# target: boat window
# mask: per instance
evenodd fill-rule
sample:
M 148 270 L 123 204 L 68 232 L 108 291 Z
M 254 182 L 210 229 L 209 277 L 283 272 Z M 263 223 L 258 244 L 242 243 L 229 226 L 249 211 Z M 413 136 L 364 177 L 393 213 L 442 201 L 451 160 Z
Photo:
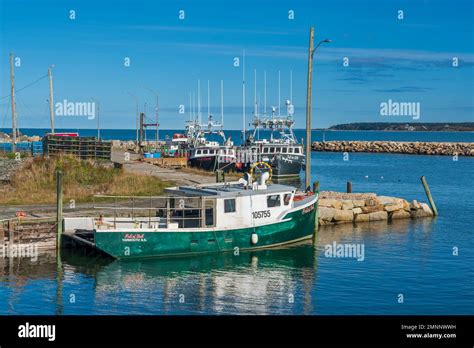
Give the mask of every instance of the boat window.
M 208 154 L 208 150 L 206 149 L 207 150 L 203 150 L 203 154 Z
M 268 153 L 268 148 L 266 147 L 263 148 L 263 153 Z
M 281 152 L 281 148 L 280 147 L 276 147 L 275 150 L 276 154 L 277 153 Z
M 291 148 L 288 148 L 288 152 L 291 153 L 293 153 L 293 148 L 289 147 Z
M 235 199 L 225 199 L 224 202 L 224 212 L 227 213 L 231 213 L 236 211 L 236 204 Z
M 269 195 L 271 196 L 267 196 L 267 208 L 276 207 L 280 206 L 280 195 Z
M 270 148 L 269 152 L 272 153 L 276 152 L 275 151 L 275 148 L 274 147 L 270 147 Z
M 201 150 L 197 150 L 196 153 L 198 155 L 202 154 L 201 153 Z
M 295 153 L 300 153 L 300 149 L 299 148 L 295 148 Z
M 282 149 L 282 153 L 287 153 L 287 148 L 285 147 L 283 148 Z
M 289 205 L 291 198 L 291 193 L 288 193 L 284 195 L 284 205 Z

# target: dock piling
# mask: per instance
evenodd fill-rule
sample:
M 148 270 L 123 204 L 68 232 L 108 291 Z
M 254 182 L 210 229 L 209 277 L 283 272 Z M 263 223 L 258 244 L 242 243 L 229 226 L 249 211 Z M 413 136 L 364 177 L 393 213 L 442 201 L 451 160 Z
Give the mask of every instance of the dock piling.
M 352 193 L 352 182 L 348 181 L 347 184 L 347 193 Z
M 431 207 L 433 211 L 434 216 L 438 216 L 438 212 L 435 203 L 433 199 L 427 182 L 425 176 L 422 176 L 421 179 L 425 192 L 429 201 Z
M 61 238 L 63 230 L 63 198 L 62 175 L 62 171 L 60 170 L 56 170 L 56 178 L 57 208 L 57 240 L 56 247 L 59 252 L 61 245 Z
M 315 181 L 314 183 L 313 181 L 313 192 L 315 193 L 319 192 L 319 181 Z

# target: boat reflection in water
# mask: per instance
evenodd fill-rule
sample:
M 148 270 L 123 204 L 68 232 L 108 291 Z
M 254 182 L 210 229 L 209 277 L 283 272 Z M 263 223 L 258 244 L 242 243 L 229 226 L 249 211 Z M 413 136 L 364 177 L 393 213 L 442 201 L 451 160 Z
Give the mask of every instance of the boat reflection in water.
M 310 241 L 290 247 L 249 252 L 242 252 L 238 255 L 231 253 L 220 253 L 180 258 L 170 258 L 116 261 L 94 268 L 94 274 L 83 256 L 68 252 L 63 254 L 63 263 L 68 265 L 68 269 L 80 273 L 86 272 L 94 278 L 94 303 L 99 303 L 104 314 L 120 314 L 121 310 L 127 314 L 309 314 L 314 312 L 311 295 L 316 275 L 316 257 L 314 248 Z

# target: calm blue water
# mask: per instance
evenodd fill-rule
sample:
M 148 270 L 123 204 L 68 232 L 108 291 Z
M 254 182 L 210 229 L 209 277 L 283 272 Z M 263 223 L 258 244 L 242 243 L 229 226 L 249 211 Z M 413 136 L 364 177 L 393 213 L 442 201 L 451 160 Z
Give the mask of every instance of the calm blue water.
M 325 141 L 338 140 L 370 140 L 374 141 L 378 140 L 397 141 L 419 141 L 452 142 L 474 142 L 474 132 L 395 132 L 373 131 L 320 131 L 312 130 L 312 140 L 315 141 L 327 140 Z M 136 130 L 111 129 L 105 129 L 100 131 L 101 139 L 108 140 L 136 140 Z M 56 132 L 77 132 L 82 136 L 97 136 L 97 130 L 91 129 L 57 129 Z M 236 145 L 240 145 L 241 141 L 241 131 L 237 130 L 225 130 L 226 137 L 231 137 Z M 22 134 L 30 136 L 37 135 L 42 136 L 49 131 L 46 129 L 21 129 Z M 159 138 L 164 140 L 167 136 L 171 138 L 174 133 L 183 132 L 183 128 L 174 130 L 159 130 Z M 305 131 L 297 128 L 294 133 L 298 140 L 305 138 Z M 156 135 L 155 131 L 148 130 L 146 136 L 148 140 L 154 140 Z M 0 128 L 1 132 L 9 133 L 12 129 L 4 129 Z M 265 132 L 261 130 L 260 137 L 265 137 Z
M 313 180 L 319 180 L 322 190 L 344 190 L 346 181 L 352 181 L 354 190 L 427 201 L 419 179 L 422 174 L 426 176 L 440 213 L 440 217 L 404 221 L 324 227 L 319 230 L 315 248 L 309 243 L 281 249 L 239 254 L 226 254 L 174 259 L 120 262 L 95 258 L 77 253 L 63 252 L 62 267 L 58 267 L 54 255 L 44 256 L 35 262 L 23 259 L 8 265 L 6 260 L 0 259 L 5 265 L 0 278 L 0 314 L 474 314 L 474 203 L 473 199 L 474 158 L 461 158 L 456 162 L 450 157 L 351 153 L 348 161 L 344 161 L 341 153 L 312 153 Z M 327 258 L 324 253 L 325 245 L 334 243 L 362 243 L 366 254 L 363 262 L 348 258 Z M 398 294 L 403 294 L 404 303 L 398 303 Z M 458 248 L 458 256 L 453 255 L 453 247 Z

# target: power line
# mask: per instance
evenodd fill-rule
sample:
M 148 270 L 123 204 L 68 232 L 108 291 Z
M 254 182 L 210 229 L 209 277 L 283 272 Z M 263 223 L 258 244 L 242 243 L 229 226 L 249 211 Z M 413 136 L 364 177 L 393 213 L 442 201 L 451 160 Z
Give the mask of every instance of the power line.
M 17 92 L 17 93 L 33 85 L 43 79 L 49 76 L 47 74 L 43 76 L 34 81 L 27 85 L 19 89 L 16 89 L 15 92 Z M 4 96 L 0 98 L 0 100 L 7 98 L 8 98 L 12 95 L 10 94 L 5 96 Z

